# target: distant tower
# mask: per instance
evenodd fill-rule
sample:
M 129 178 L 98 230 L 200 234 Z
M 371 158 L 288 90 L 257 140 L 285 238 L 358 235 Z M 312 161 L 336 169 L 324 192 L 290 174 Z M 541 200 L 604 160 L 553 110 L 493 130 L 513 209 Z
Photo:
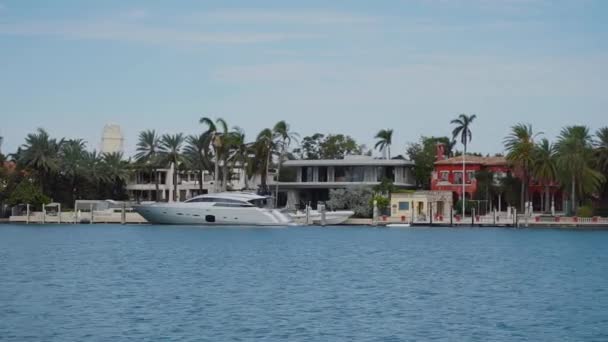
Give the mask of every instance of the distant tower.
M 124 138 L 120 126 L 115 124 L 108 124 L 104 126 L 101 143 L 101 153 L 110 153 L 123 152 L 123 148 Z

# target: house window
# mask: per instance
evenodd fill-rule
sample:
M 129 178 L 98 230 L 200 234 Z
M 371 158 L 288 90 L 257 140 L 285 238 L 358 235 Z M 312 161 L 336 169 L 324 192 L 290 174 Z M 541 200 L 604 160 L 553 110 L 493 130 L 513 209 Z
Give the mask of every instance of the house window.
M 440 174 L 440 181 L 445 182 L 447 182 L 449 179 L 449 171 L 441 171 Z
M 405 211 L 409 210 L 410 206 L 410 203 L 408 202 L 399 202 L 399 210 L 401 211 Z
M 345 182 L 346 180 L 346 171 L 344 167 L 343 167 L 337 166 L 339 167 L 335 167 L 334 172 L 334 176 L 335 182 Z
M 462 184 L 463 180 L 463 173 L 460 171 L 458 171 L 453 173 L 454 175 L 454 184 Z
M 475 172 L 473 171 L 467 171 L 467 184 L 470 184 L 475 178 Z

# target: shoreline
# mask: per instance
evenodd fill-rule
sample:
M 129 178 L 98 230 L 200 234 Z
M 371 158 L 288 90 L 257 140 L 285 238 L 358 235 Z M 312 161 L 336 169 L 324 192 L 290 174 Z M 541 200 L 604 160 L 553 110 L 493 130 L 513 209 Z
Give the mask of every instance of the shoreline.
M 535 229 L 544 230 L 548 229 L 569 230 L 583 230 L 587 231 L 598 230 L 608 230 L 608 225 L 604 224 L 577 223 L 579 224 L 570 223 L 564 224 L 536 222 L 531 222 L 526 225 L 522 224 L 518 227 L 511 225 L 476 224 L 472 225 L 469 223 L 456 223 L 452 224 L 440 223 L 435 223 L 431 224 L 422 222 L 420 223 L 412 223 L 410 227 L 387 227 L 388 222 L 379 223 L 374 225 L 371 219 L 356 219 L 356 222 L 347 222 L 337 225 L 328 225 L 324 226 L 318 225 L 302 225 L 297 227 L 323 228 L 330 227 L 340 228 L 359 227 L 363 227 L 387 229 L 405 229 L 428 228 L 462 228 L 466 229 L 471 228 L 476 228 L 480 229 L 489 228 L 494 229 L 498 228 L 503 229 Z M 33 222 L 11 221 L 6 218 L 0 218 L 0 226 L 5 225 L 27 226 L 32 225 L 73 225 L 77 226 L 82 225 L 113 225 L 136 226 L 148 225 L 159 226 L 173 226 L 171 225 L 156 225 L 145 222 L 100 222 L 88 223 L 84 222 L 80 223 L 68 222 Z M 213 226 L 217 228 L 222 226 Z

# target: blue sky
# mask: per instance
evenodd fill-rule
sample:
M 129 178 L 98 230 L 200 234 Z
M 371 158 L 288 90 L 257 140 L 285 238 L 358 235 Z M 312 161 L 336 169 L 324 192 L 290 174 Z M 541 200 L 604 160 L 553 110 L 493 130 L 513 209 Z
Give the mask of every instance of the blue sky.
M 372 146 L 374 134 L 381 128 L 395 129 L 393 152 L 402 152 L 406 144 L 422 135 L 447 135 L 451 132 L 449 121 L 460 112 L 477 114 L 471 149 L 485 153 L 502 152 L 501 140 L 515 122 L 528 122 L 552 139 L 567 124 L 586 124 L 595 129 L 608 124 L 608 1 L 510 0 L 312 1 L 107 1 L 65 0 L 43 1 L 0 0 L 0 135 L 6 137 L 2 152 L 13 152 L 27 134 L 42 126 L 55 136 L 82 137 L 96 149 L 105 123 L 119 123 L 125 132 L 127 152 L 132 152 L 138 131 L 152 128 L 164 133 L 196 133 L 204 128 L 197 123 L 201 116 L 222 117 L 245 130 L 250 139 L 260 130 L 284 118 L 302 135 L 318 132 L 348 133 L 362 143 Z

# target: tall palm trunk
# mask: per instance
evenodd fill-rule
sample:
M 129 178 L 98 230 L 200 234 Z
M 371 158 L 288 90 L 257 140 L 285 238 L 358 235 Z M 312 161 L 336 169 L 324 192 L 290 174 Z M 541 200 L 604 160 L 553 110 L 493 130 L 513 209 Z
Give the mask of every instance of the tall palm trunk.
M 214 178 L 214 191 L 217 192 L 219 191 L 219 183 L 218 185 L 219 179 L 219 161 L 217 148 L 214 148 L 215 153 Z
M 222 172 L 222 191 L 226 191 L 227 190 L 228 176 L 228 165 L 227 160 L 224 159 L 223 161 Z
M 467 144 L 465 139 L 464 148 L 463 158 L 462 181 L 462 217 L 466 217 L 466 162 Z
M 576 202 L 576 180 L 574 175 L 573 174 L 572 179 L 571 200 L 572 202 L 571 206 L 573 215 L 576 215 L 576 211 L 577 207 Z
M 545 213 L 551 212 L 550 211 L 550 190 L 549 185 L 545 185 L 545 202 L 544 209 Z
M 178 178 L 177 171 L 177 167 L 176 163 L 174 163 L 173 178 L 173 184 L 174 188 L 173 195 L 173 201 L 176 202 L 178 197 L 177 195 L 178 190 L 178 186 L 177 182 Z
M 277 167 L 277 170 L 275 184 L 275 208 L 279 207 L 278 206 L 278 202 L 279 184 L 280 173 L 282 161 L 285 151 L 285 141 L 284 139 L 282 148 Z
M 199 194 L 202 194 L 203 190 L 204 175 L 204 171 L 202 168 L 199 173 Z

